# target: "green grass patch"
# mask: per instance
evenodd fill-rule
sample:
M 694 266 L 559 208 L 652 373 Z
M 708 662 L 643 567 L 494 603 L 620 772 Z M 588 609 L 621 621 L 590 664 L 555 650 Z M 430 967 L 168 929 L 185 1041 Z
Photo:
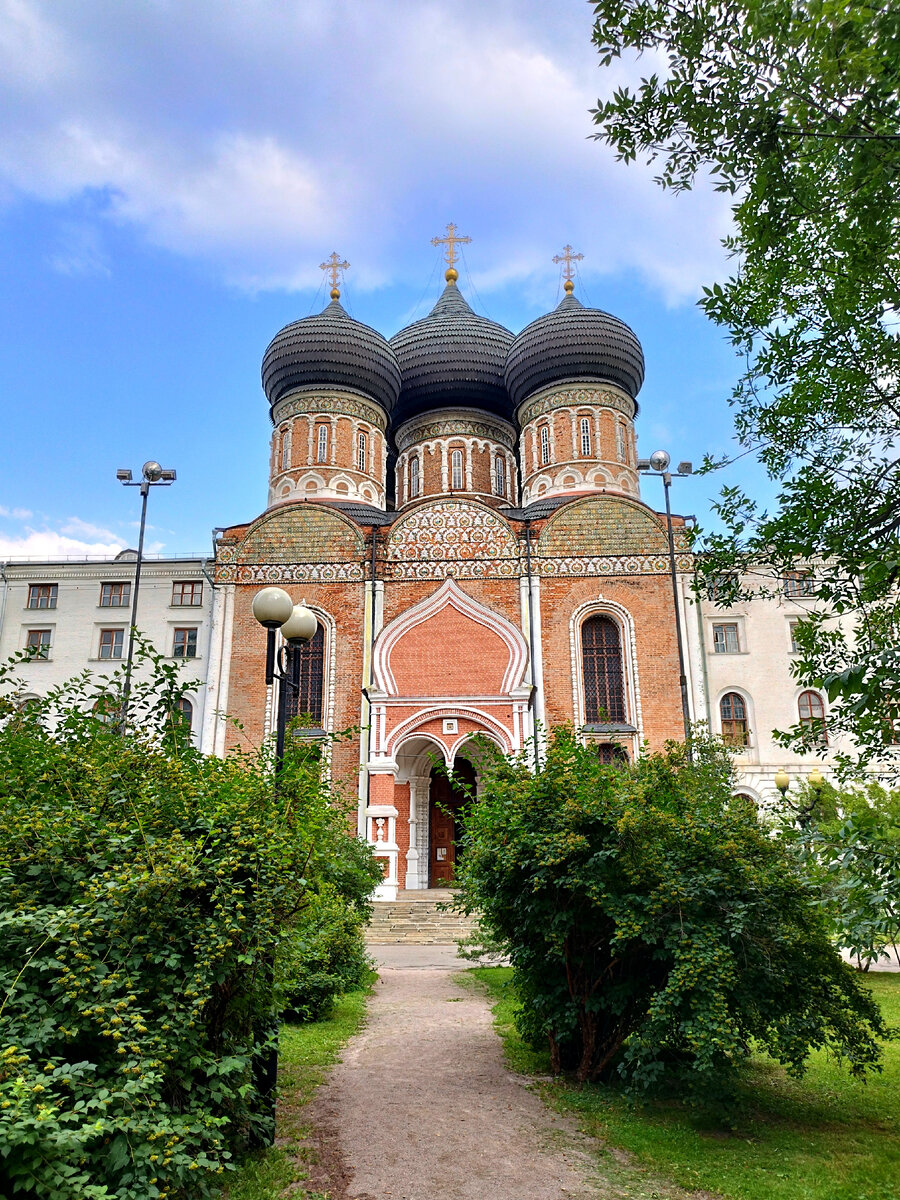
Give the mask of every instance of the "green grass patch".
M 812 1055 L 806 1076 L 795 1081 L 767 1056 L 753 1058 L 743 1078 L 736 1108 L 726 1115 L 673 1102 L 635 1102 L 613 1087 L 581 1087 L 557 1080 L 545 1087 L 545 1096 L 557 1109 L 577 1113 L 587 1134 L 632 1153 L 644 1164 L 683 1187 L 707 1190 L 732 1200 L 897 1200 L 900 1195 L 900 1041 L 886 1045 L 882 1073 L 864 1082 L 852 1079 L 833 1059 L 818 1051 Z M 548 1056 L 525 1047 L 514 1028 L 515 999 L 511 968 L 478 968 L 468 973 L 486 985 L 493 997 L 496 1022 L 511 1066 L 519 1072 L 542 1075 L 549 1071 Z M 900 1027 L 900 974 L 875 974 L 863 978 L 881 1005 L 888 1024 Z
M 303 1143 L 310 1129 L 304 1118 L 303 1109 L 325 1077 L 328 1069 L 338 1060 L 341 1049 L 363 1022 L 369 988 L 344 995 L 336 1000 L 331 1016 L 321 1021 L 299 1025 L 286 1024 L 282 1027 L 279 1048 L 279 1076 L 278 1145 L 248 1157 L 230 1177 L 224 1194 L 227 1200 L 280 1200 L 285 1189 L 304 1180 L 307 1174 L 304 1165 L 306 1150 Z M 318 1193 L 307 1193 L 309 1200 L 316 1200 Z M 369 985 L 378 977 L 373 971 Z

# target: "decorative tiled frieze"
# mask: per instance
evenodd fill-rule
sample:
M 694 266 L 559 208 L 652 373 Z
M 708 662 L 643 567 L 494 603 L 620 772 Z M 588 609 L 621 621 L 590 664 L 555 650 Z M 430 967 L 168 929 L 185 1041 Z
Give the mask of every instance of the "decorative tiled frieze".
M 664 574 L 670 570 L 669 558 L 664 555 L 629 555 L 625 556 L 593 556 L 562 558 L 532 559 L 533 573 L 548 577 L 583 577 L 598 576 Z M 689 554 L 676 555 L 676 570 L 680 573 L 690 573 L 693 569 L 693 560 Z
M 404 423 L 395 433 L 398 450 L 402 452 L 418 442 L 453 436 L 478 438 L 498 442 L 511 451 L 515 448 L 516 437 L 513 425 L 501 420 L 492 420 L 482 411 L 461 409 L 444 412 L 437 418 L 431 413 Z
M 388 560 L 405 562 L 479 560 L 508 558 L 518 559 L 516 540 L 508 524 L 488 509 L 472 503 L 446 500 L 437 502 L 413 511 L 394 525 L 387 544 Z
M 378 567 L 384 578 L 397 581 L 406 580 L 442 581 L 450 578 L 459 579 L 517 578 L 522 571 L 521 562 L 517 559 L 503 560 L 493 559 L 485 561 L 461 560 L 449 560 L 406 562 L 388 562 Z
M 215 580 L 217 584 L 233 583 L 238 584 L 270 585 L 298 583 L 362 581 L 365 577 L 362 566 L 358 563 L 291 563 L 261 564 L 220 564 L 215 567 Z
M 520 425 L 524 426 L 537 417 L 561 408 L 586 406 L 610 408 L 625 415 L 629 420 L 634 418 L 636 407 L 635 402 L 622 391 L 611 387 L 572 387 L 560 389 L 559 385 L 552 385 L 529 398 L 521 407 L 517 415 Z
M 352 416 L 371 423 L 384 432 L 387 426 L 387 418 L 385 412 L 377 405 L 366 399 L 361 395 L 346 393 L 312 391 L 295 393 L 278 402 L 272 411 L 273 424 L 277 425 L 290 418 L 298 415 L 331 413 Z

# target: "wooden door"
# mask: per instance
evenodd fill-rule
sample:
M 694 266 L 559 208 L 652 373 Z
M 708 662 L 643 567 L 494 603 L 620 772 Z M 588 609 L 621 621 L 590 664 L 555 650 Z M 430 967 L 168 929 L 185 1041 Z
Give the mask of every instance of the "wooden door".
M 463 790 L 452 787 L 445 773 L 432 771 L 430 789 L 430 828 L 429 887 L 441 887 L 449 885 L 453 880 L 458 851 L 457 844 L 459 838 L 461 810 L 467 798 Z M 454 770 L 467 784 L 474 784 L 474 770 L 466 760 L 457 760 Z

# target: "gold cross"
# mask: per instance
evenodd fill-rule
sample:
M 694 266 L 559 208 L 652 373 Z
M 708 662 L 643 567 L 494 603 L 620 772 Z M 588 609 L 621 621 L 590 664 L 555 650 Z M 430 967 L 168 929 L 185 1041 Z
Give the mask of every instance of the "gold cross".
M 573 281 L 574 273 L 573 263 L 584 259 L 583 253 L 574 253 L 570 244 L 567 244 L 563 249 L 562 253 L 555 256 L 552 261 L 557 264 L 561 263 L 565 263 L 563 270 L 563 276 L 566 281 L 565 290 L 569 295 L 574 289 L 574 285 Z
M 346 260 L 341 261 L 336 251 L 333 251 L 331 256 L 319 266 L 323 271 L 330 272 L 332 288 L 331 293 L 331 298 L 335 300 L 339 298 L 340 294 L 338 287 L 343 271 L 349 268 L 350 264 Z
M 449 282 L 459 278 L 454 266 L 457 257 L 456 244 L 466 244 L 472 241 L 471 237 L 458 235 L 455 223 L 449 223 L 446 228 L 446 237 L 433 237 L 430 243 L 434 246 L 446 245 L 446 260 L 448 267 L 445 277 Z

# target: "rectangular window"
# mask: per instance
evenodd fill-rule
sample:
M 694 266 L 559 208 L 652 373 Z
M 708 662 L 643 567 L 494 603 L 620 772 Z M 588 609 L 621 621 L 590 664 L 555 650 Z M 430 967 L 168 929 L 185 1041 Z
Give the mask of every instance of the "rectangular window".
M 415 455 L 410 461 L 409 468 L 410 490 L 410 499 L 419 496 L 420 486 L 419 459 Z
M 495 461 L 495 494 L 500 497 L 505 497 L 505 464 L 503 459 L 498 456 Z
M 549 429 L 547 425 L 540 427 L 541 465 L 547 465 L 550 461 L 550 448 Z
M 173 581 L 172 606 L 202 606 L 203 585 L 201 581 Z
M 290 430 L 285 430 L 282 435 L 281 456 L 281 471 L 288 470 L 290 466 L 291 446 Z
M 130 582 L 111 582 L 101 584 L 100 607 L 126 607 L 130 602 L 130 592 L 131 586 Z
M 51 643 L 51 630 L 47 629 L 38 629 L 27 631 L 26 647 L 36 651 L 35 657 L 39 659 L 49 659 L 49 655 Z
M 738 631 L 738 625 L 734 623 L 713 624 L 713 641 L 715 653 L 738 653 L 740 649 Z
M 46 584 L 44 585 L 30 585 L 27 608 L 32 609 L 53 609 L 57 608 L 58 584 Z
M 799 624 L 799 620 L 791 620 L 789 623 L 790 647 L 791 653 L 799 653 L 801 648 L 797 640 L 797 628 Z
M 175 628 L 174 633 L 174 639 L 173 658 L 195 658 L 197 654 L 197 627 L 191 628 Z
M 792 571 L 785 574 L 782 578 L 783 591 L 785 596 L 791 598 L 807 598 L 815 595 L 814 582 L 810 574 L 802 571 Z
M 453 450 L 451 454 L 451 487 L 454 489 L 463 489 L 463 460 L 462 451 L 458 450 Z
M 581 418 L 580 425 L 581 457 L 591 457 L 591 442 L 590 423 L 589 418 Z
M 323 424 L 318 427 L 317 440 L 317 461 L 321 463 L 327 462 L 328 440 L 328 430 L 327 426 Z
M 124 629 L 104 629 L 100 631 L 99 654 L 99 659 L 121 659 L 123 651 Z
M 358 468 L 360 472 L 365 473 L 366 469 L 367 454 L 366 433 L 360 432 L 358 436 Z

